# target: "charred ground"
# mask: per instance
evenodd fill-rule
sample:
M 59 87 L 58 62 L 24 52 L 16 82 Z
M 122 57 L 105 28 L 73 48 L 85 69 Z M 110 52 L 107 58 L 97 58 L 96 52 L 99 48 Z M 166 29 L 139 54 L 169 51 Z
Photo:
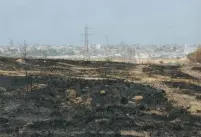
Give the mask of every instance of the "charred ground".
M 7 137 L 11 136 L 32 137 L 70 136 L 79 137 L 108 137 L 129 137 L 184 136 L 201 136 L 201 112 L 200 101 L 201 92 L 200 83 L 201 77 L 199 77 L 200 72 L 188 66 L 174 66 L 151 64 L 135 64 L 112 62 L 99 62 L 81 61 L 59 60 L 42 60 L 44 59 L 27 60 L 25 64 L 16 62 L 16 59 L 0 58 L 0 102 L 0 135 Z M 141 96 L 144 98 L 138 102 L 133 98 Z M 127 99 L 126 103 L 122 103 L 122 98 Z M 104 95 L 99 92 L 104 90 Z M 25 75 L 25 70 L 27 70 L 27 75 Z

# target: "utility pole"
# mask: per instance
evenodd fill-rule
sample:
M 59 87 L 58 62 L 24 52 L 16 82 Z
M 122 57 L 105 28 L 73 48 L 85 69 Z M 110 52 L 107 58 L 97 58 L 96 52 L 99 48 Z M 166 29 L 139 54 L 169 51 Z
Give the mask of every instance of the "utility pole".
M 87 59 L 90 60 L 89 49 L 88 45 L 89 47 L 88 43 L 89 45 L 89 41 L 88 36 L 92 34 L 89 34 L 89 29 L 92 29 L 87 27 L 89 26 L 85 25 L 85 29 L 84 27 L 85 31 L 85 35 L 84 33 L 85 41 L 84 39 L 85 44 L 85 48 L 84 53 L 86 52 L 87 53 L 83 55 L 85 55 L 89 58 Z M 82 42 L 83 42 L 83 41 L 82 40 Z
M 12 49 L 13 47 L 13 42 L 14 41 L 10 40 L 10 46 L 8 46 L 8 49 L 9 53 L 13 54 L 11 55 L 14 59 L 14 53 Z
M 26 86 L 27 93 L 29 89 L 28 88 L 29 83 L 28 72 L 29 66 L 27 60 L 27 45 L 25 39 L 23 44 L 22 51 L 22 59 L 24 59 L 24 61 L 28 64 L 24 66 L 25 74 L 25 78 L 27 83 Z
M 108 44 L 109 44 L 108 41 L 108 35 L 105 35 L 105 40 L 106 44 L 105 42 L 105 49 L 106 55 L 108 58 L 108 47 L 109 49 Z
M 27 57 L 27 45 L 25 40 L 24 39 L 23 50 L 22 48 L 23 52 L 22 50 L 23 54 L 22 52 L 23 56 L 23 57 L 26 61 Z
M 13 44 L 13 41 L 11 39 L 10 41 L 10 45 L 12 48 Z
M 88 36 L 92 34 L 87 33 L 90 31 L 88 30 L 92 28 L 88 28 L 87 24 L 85 27 L 85 46 L 87 53 L 89 51 L 88 42 L 89 44 Z

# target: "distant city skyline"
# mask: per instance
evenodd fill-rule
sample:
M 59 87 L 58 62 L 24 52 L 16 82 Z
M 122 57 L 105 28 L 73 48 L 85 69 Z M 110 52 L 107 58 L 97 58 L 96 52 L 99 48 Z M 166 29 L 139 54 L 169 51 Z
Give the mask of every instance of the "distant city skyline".
M 20 0 L 16 1 L 10 0 L 1 0 L 0 9 L 0 45 L 8 45 L 11 39 L 14 44 L 22 44 L 25 39 L 28 44 L 36 44 L 34 43 L 55 45 L 70 44 L 82 46 L 84 38 L 81 34 L 84 34 L 84 28 L 86 24 L 91 28 L 90 33 L 92 34 L 89 38 L 89 44 L 117 44 L 122 41 L 128 44 L 133 44 L 137 43 L 142 44 L 201 44 L 201 27 L 198 25 L 201 24 L 201 0 L 195 0 L 130 0 L 123 1 L 119 0 L 103 0 L 99 1 L 89 0 L 73 0 L 75 1 L 67 0 Z

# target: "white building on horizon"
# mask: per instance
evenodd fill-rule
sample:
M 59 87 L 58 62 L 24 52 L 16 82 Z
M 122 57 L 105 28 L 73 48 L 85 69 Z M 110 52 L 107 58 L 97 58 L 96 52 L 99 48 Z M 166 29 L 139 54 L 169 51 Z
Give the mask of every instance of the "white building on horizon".
M 95 45 L 96 49 L 101 49 L 101 44 L 97 44 Z

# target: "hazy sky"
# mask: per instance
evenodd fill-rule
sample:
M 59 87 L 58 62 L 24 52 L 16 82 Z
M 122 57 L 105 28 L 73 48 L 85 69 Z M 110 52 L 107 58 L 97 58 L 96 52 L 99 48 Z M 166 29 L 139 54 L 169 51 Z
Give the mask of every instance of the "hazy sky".
M 85 24 L 87 24 L 91 29 L 90 43 L 106 43 L 106 36 L 108 36 L 108 43 L 119 43 L 123 41 L 126 43 L 139 43 L 158 44 L 185 43 L 192 44 L 201 43 L 201 0 L 0 0 L 0 44 L 8 44 L 10 39 L 12 39 L 14 43 L 22 43 L 24 39 L 29 43 L 54 44 L 84 44 L 80 41 L 84 40 L 83 36 Z

